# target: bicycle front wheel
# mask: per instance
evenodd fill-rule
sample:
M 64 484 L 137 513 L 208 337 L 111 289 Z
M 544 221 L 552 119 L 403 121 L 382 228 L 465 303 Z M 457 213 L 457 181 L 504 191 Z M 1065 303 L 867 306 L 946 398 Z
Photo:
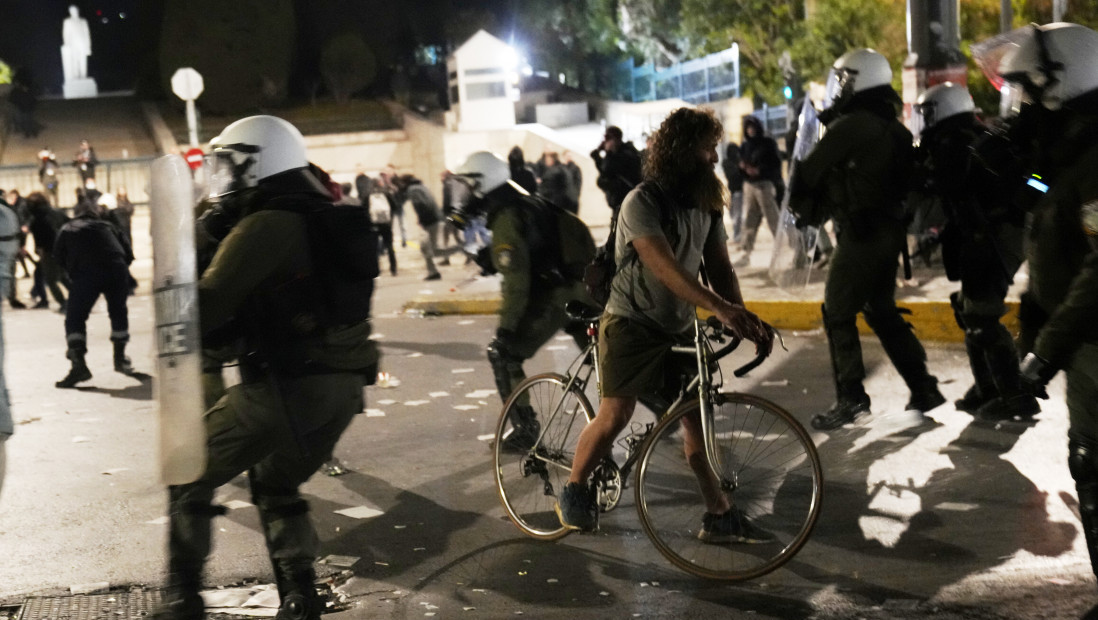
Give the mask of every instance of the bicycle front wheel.
M 496 480 L 499 497 L 509 517 L 519 529 L 533 538 L 551 540 L 562 537 L 571 531 L 561 525 L 555 511 L 555 504 L 570 474 L 580 432 L 595 415 L 586 396 L 576 389 L 566 390 L 567 378 L 555 373 L 546 373 L 529 377 L 517 386 L 504 407 L 498 423 L 494 447 Z M 516 426 L 528 433 L 530 445 L 507 440 L 516 430 Z
M 748 394 L 720 394 L 714 400 L 714 430 L 719 487 L 737 512 L 756 528 L 752 536 L 742 536 L 742 521 L 737 521 L 729 535 L 716 536 L 712 526 L 703 534 L 703 517 L 707 508 L 698 487 L 707 479 L 712 490 L 715 482 L 707 475 L 704 455 L 691 467 L 684 453 L 683 420 L 688 416 L 699 417 L 698 399 L 684 403 L 659 423 L 643 446 L 638 467 L 635 498 L 643 529 L 661 553 L 680 569 L 705 578 L 735 581 L 752 579 L 771 572 L 792 558 L 806 542 L 818 516 L 822 490 L 822 470 L 815 446 L 805 429 L 781 406 Z

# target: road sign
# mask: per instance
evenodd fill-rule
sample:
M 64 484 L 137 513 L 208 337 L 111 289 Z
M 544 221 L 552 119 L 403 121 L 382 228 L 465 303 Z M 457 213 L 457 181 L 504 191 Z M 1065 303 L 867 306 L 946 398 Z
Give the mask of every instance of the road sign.
M 202 166 L 204 155 L 203 151 L 198 148 L 192 148 L 186 152 L 184 158 L 191 170 L 196 170 Z
M 185 101 L 190 101 L 198 98 L 202 93 L 204 89 L 204 84 L 202 76 L 195 69 L 188 67 L 177 69 L 171 79 L 172 92 Z

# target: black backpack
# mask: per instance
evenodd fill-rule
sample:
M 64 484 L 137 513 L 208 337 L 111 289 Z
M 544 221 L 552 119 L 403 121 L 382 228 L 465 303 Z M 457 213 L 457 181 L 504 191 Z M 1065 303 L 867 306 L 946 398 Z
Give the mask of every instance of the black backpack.
M 369 318 L 375 278 L 379 275 L 378 254 L 378 240 L 367 209 L 356 205 L 341 205 L 319 200 L 301 201 L 297 195 L 271 200 L 267 208 L 297 212 L 305 216 L 317 294 L 319 298 L 315 310 L 321 327 L 355 324 Z

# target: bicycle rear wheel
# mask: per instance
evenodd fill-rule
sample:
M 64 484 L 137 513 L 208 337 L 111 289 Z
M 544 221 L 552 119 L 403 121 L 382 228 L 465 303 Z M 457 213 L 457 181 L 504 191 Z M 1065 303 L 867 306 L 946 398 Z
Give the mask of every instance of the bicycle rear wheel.
M 550 540 L 562 537 L 571 531 L 561 525 L 555 511 L 556 501 L 570 474 L 579 433 L 595 415 L 586 396 L 575 389 L 565 390 L 567 378 L 555 373 L 546 373 L 529 377 L 517 386 L 502 411 L 497 428 L 494 447 L 496 480 L 499 497 L 509 517 L 520 530 L 534 538 Z M 517 414 L 536 420 L 539 428 L 537 442 L 529 449 L 521 450 L 508 449 L 503 440 L 512 430 Z
M 662 554 L 680 569 L 705 578 L 735 581 L 752 579 L 772 571 L 791 559 L 806 542 L 818 516 L 822 490 L 822 470 L 816 448 L 804 428 L 782 407 L 754 395 L 721 393 L 714 400 L 714 429 L 721 486 L 729 501 L 756 526 L 774 535 L 774 542 L 755 544 L 702 542 L 699 538 L 705 507 L 694 472 L 685 459 L 681 419 L 699 412 L 697 399 L 684 403 L 661 421 L 643 446 L 637 471 L 636 504 L 644 530 Z

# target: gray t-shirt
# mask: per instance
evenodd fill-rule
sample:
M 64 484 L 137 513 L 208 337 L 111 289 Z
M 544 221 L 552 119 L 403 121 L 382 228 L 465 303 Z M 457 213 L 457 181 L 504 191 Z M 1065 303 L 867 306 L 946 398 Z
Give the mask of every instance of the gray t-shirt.
M 649 193 L 634 189 L 626 197 L 619 212 L 615 244 L 615 260 L 619 268 L 612 283 L 610 296 L 606 308 L 609 313 L 638 320 L 671 334 L 678 334 L 690 329 L 695 319 L 695 307 L 675 295 L 660 282 L 651 271 L 641 263 L 632 244 L 633 240 L 644 237 L 665 236 L 661 223 L 660 207 Z M 719 218 L 714 218 L 709 210 L 698 208 L 681 208 L 669 205 L 678 231 L 677 243 L 671 248 L 676 260 L 688 273 L 697 274 L 700 269 L 704 248 L 709 242 L 725 243 L 728 238 Z

